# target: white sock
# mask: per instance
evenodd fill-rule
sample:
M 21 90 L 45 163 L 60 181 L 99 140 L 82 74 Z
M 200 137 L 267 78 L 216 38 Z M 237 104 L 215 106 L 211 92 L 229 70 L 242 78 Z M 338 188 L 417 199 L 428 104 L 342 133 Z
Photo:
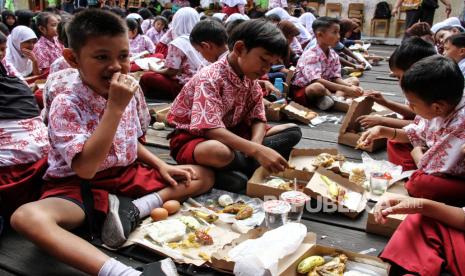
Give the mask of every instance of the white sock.
M 161 198 L 158 194 L 159 193 L 152 193 L 137 199 L 133 200 L 132 203 L 138 208 L 140 213 L 139 217 L 142 218 L 147 217 L 154 208 L 162 207 L 163 203 L 163 202 Z
M 99 271 L 98 276 L 138 276 L 142 274 L 143 273 L 139 271 L 116 260 L 117 259 L 110 258 L 110 259 L 106 261 Z

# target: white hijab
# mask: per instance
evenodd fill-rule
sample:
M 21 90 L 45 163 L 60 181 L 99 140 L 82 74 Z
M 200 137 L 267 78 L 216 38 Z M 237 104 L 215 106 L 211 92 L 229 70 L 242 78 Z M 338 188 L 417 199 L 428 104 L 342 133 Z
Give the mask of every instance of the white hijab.
M 246 20 L 246 21 L 250 19 L 247 15 L 245 15 L 238 13 L 234 13 L 232 14 L 226 19 L 225 23 L 227 23 L 235 21 L 240 19 L 245 20 Z
M 200 21 L 200 17 L 197 11 L 190 7 L 183 7 L 174 14 L 173 19 L 171 24 L 172 34 L 173 39 L 177 38 L 177 37 L 185 35 L 189 36 L 192 30 L 196 24 Z
M 220 19 L 222 21 L 224 21 L 224 18 L 228 15 L 225 13 L 214 13 L 212 16 L 212 17 Z
M 275 15 L 279 16 L 281 20 L 290 20 L 291 18 L 291 17 L 287 11 L 280 7 L 275 7 L 277 8 L 274 8 L 265 13 L 265 16 Z
M 14 66 L 20 74 L 24 77 L 30 76 L 33 70 L 33 65 L 31 60 L 30 60 L 21 53 L 20 44 L 31 39 L 37 39 L 37 37 L 33 30 L 25 26 L 16 26 L 13 30 L 7 40 L 6 60 Z
M 305 27 L 298 18 L 289 15 L 287 11 L 280 7 L 277 7 L 272 9 L 265 14 L 265 16 L 276 15 L 282 20 L 286 20 L 291 21 L 294 25 L 298 29 L 300 33 L 298 37 L 297 38 L 301 44 L 302 44 L 311 39 L 313 36 Z
M 316 18 L 312 13 L 308 12 L 307 12 L 303 14 L 299 17 L 299 19 L 300 23 L 304 26 L 309 33 L 313 34 L 312 24 Z

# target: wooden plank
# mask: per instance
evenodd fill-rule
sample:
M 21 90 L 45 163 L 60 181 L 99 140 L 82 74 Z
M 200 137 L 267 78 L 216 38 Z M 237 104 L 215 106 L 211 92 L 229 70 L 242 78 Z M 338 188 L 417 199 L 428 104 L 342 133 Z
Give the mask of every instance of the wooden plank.
M 165 148 L 169 149 L 169 140 L 166 139 L 167 135 L 173 130 L 155 130 L 151 128 L 150 127 L 147 131 L 145 136 L 146 144 L 152 146 Z

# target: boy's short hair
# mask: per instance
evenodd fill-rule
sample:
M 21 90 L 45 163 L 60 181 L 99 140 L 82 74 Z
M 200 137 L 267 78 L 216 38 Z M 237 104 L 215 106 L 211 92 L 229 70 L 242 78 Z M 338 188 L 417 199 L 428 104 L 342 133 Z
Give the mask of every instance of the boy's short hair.
M 332 26 L 337 24 L 338 26 L 340 23 L 339 19 L 331 17 L 325 16 L 322 17 L 318 17 L 312 24 L 312 28 L 315 34 L 319 31 L 325 31 Z
M 436 50 L 432 44 L 424 40 L 419 37 L 411 37 L 405 39 L 400 46 L 395 49 L 389 60 L 389 65 L 390 69 L 399 69 L 405 71 L 410 68 L 413 64 L 422 59 L 433 55 L 437 54 Z
M 422 99 L 425 103 L 430 104 L 441 101 L 444 101 L 453 106 L 455 106 L 462 100 L 464 85 L 464 78 L 462 73 L 457 64 L 452 59 L 439 55 L 433 55 L 435 56 L 426 57 L 412 65 L 404 74 L 401 80 L 401 86 L 404 93 L 414 93 L 418 98 Z
M 449 42 L 454 46 L 458 47 L 459 48 L 465 48 L 465 33 L 460 33 L 448 37 L 445 41 L 445 42 Z
M 228 36 L 225 27 L 219 22 L 215 20 L 210 19 L 204 20 L 197 23 L 192 30 L 190 34 L 190 43 L 200 45 L 201 42 L 211 42 L 218 46 L 221 46 L 227 44 Z
M 69 23 L 66 29 L 69 45 L 71 49 L 77 52 L 87 43 L 88 39 L 93 37 L 108 36 L 114 37 L 120 35 L 127 35 L 127 28 L 125 23 L 121 18 L 114 14 L 114 13 L 97 9 L 88 9 L 88 10 L 78 13 Z
M 234 28 L 240 24 L 246 21 L 245 19 L 236 19 L 238 20 L 231 21 L 225 24 L 226 30 L 229 37 L 231 35 Z
M 249 51 L 254 48 L 261 47 L 265 49 L 269 52 L 284 58 L 288 53 L 288 47 L 287 40 L 277 26 L 265 20 L 259 19 L 254 19 L 243 22 L 234 28 L 228 39 L 228 47 L 230 51 L 232 51 L 235 43 L 238 41 L 243 41 L 246 47 Z

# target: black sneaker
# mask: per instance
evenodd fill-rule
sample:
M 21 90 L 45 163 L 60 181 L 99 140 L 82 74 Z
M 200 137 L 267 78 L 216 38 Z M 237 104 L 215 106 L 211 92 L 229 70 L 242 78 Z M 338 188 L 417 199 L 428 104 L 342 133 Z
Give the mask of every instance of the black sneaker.
M 240 172 L 236 171 L 216 171 L 215 176 L 215 182 L 214 187 L 218 189 L 236 193 L 245 194 L 248 179 L 246 175 Z
M 113 248 L 117 248 L 125 243 L 129 235 L 136 227 L 139 223 L 139 211 L 130 198 L 109 194 L 109 211 L 103 224 L 101 237 L 104 244 Z

